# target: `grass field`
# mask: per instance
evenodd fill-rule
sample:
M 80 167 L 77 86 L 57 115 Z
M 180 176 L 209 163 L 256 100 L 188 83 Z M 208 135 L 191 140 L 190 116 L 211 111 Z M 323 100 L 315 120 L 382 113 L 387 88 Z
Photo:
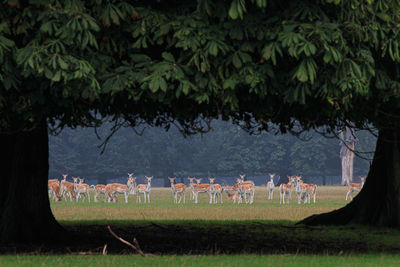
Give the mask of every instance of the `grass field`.
M 128 204 L 126 204 L 122 195 L 119 198 L 119 203 L 106 203 L 102 202 L 102 196 L 100 202 L 94 203 L 92 191 L 91 203 L 79 201 L 78 203 L 69 201 L 55 202 L 51 202 L 52 210 L 57 220 L 64 222 L 83 221 L 139 220 L 155 221 L 158 220 L 231 220 L 282 220 L 297 221 L 313 214 L 327 212 L 345 205 L 346 187 L 324 187 L 320 186 L 317 192 L 317 203 L 303 204 L 299 205 L 297 202 L 297 194 L 293 192 L 291 201 L 289 205 L 283 205 L 279 204 L 279 194 L 277 189 L 275 189 L 273 201 L 267 199 L 267 192 L 265 187 L 256 187 L 255 200 L 254 204 L 234 204 L 224 194 L 223 199 L 224 203 L 210 205 L 208 196 L 204 194 L 199 195 L 199 204 L 195 204 L 190 199 L 187 191 L 185 204 L 174 204 L 170 188 L 152 188 L 151 193 L 151 204 L 137 203 L 135 195 L 130 195 Z
M 400 266 L 400 260 L 400 249 L 400 229 L 376 228 L 356 225 L 344 226 L 320 226 L 310 227 L 296 224 L 296 222 L 310 215 L 333 210 L 345 206 L 346 187 L 319 187 L 315 204 L 298 204 L 294 191 L 290 204 L 280 205 L 277 189 L 273 200 L 267 200 L 267 193 L 265 187 L 256 187 L 255 204 L 234 204 L 224 195 L 224 203 L 210 205 L 207 195 L 200 195 L 200 204 L 194 204 L 187 193 L 186 204 L 174 204 L 170 188 L 151 188 L 151 204 L 137 203 L 135 194 L 130 196 L 129 203 L 125 203 L 121 195 L 118 203 L 93 202 L 93 194 L 90 202 L 51 202 L 51 207 L 56 218 L 69 232 L 70 238 L 61 247 L 55 246 L 35 248 L 29 247 L 19 251 L 37 254 L 49 253 L 52 255 L 8 255 L 0 257 L 0 266 L 168 266 L 348 266 Z M 113 230 L 124 239 L 131 240 L 135 236 L 144 252 L 154 254 L 159 256 L 145 258 L 126 254 L 133 254 L 132 250 L 110 235 L 106 225 L 111 225 Z M 101 254 L 104 244 L 108 245 L 108 256 L 84 255 L 67 255 L 72 252 L 76 254 L 83 252 Z M 13 254 L 14 248 L 0 247 L 2 254 Z M 65 255 L 53 255 L 60 253 Z
M 239 266 L 272 266 L 276 267 L 283 266 L 344 266 L 383 266 L 387 267 L 392 266 L 399 266 L 400 262 L 400 255 L 350 255 L 338 256 L 316 255 L 240 255 L 228 256 L 224 255 L 216 256 L 171 256 L 151 257 L 145 258 L 138 256 L 130 256 L 126 255 L 118 256 L 54 256 L 20 256 L 12 256 L 0 257 L 0 266 L 59 266 L 112 266 L 192 266 L 228 266 L 232 267 Z

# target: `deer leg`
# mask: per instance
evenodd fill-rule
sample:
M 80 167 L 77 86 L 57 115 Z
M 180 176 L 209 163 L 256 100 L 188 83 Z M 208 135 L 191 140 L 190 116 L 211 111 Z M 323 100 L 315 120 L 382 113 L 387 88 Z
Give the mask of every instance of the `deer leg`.
M 348 197 L 351 192 L 350 190 L 349 190 L 346 195 L 346 202 L 348 199 Z

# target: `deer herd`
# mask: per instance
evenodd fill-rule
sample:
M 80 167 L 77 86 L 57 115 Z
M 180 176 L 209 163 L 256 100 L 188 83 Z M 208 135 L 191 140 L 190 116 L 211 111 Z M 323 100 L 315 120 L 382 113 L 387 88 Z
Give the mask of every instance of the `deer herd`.
M 136 177 L 133 177 L 133 173 L 128 173 L 128 179 L 126 184 L 115 183 L 104 185 L 105 184 L 89 185 L 84 183 L 84 179 L 79 177 L 72 177 L 73 182 L 67 181 L 67 174 L 63 174 L 63 178 L 59 183 L 58 179 L 52 179 L 48 180 L 48 186 L 49 196 L 53 201 L 58 201 L 70 199 L 70 201 L 78 201 L 80 197 L 90 202 L 90 189 L 94 190 L 94 201 L 98 203 L 98 198 L 101 194 L 104 195 L 103 201 L 112 202 L 118 201 L 117 194 L 123 194 L 126 204 L 130 194 L 137 195 L 137 202 L 141 203 L 141 195 L 143 195 L 143 203 L 150 203 L 151 180 L 154 178 L 145 176 L 147 183 L 141 184 L 136 184 Z M 222 192 L 235 203 L 243 203 L 250 204 L 254 203 L 255 185 L 254 181 L 245 180 L 245 175 L 240 175 L 233 186 L 225 186 L 215 183 L 215 178 L 208 178 L 208 183 L 201 183 L 202 178 L 188 177 L 189 185 L 182 183 L 175 183 L 176 177 L 168 177 L 170 184 L 174 203 L 181 203 L 182 199 L 184 204 L 186 200 L 185 192 L 189 191 L 190 198 L 195 204 L 199 203 L 198 195 L 201 193 L 209 196 L 209 204 L 223 203 Z M 297 200 L 298 204 L 305 203 L 311 203 L 311 198 L 316 204 L 317 185 L 304 183 L 301 176 L 288 176 L 288 183 L 279 184 L 280 204 L 289 204 L 293 190 L 297 195 Z M 361 177 L 361 183 L 349 183 L 346 198 L 352 199 L 352 193 L 360 191 L 364 184 L 365 177 Z M 275 187 L 274 180 L 275 174 L 271 173 L 266 185 L 268 196 L 268 200 L 272 200 Z

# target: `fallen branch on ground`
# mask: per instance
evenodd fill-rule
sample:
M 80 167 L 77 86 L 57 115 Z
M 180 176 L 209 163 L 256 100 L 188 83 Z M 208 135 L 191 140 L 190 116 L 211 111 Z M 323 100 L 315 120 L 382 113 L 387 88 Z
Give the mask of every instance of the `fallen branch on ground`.
M 107 227 L 109 231 L 115 238 L 119 240 L 123 243 L 129 246 L 135 250 L 136 252 L 142 256 L 152 256 L 152 254 L 143 253 L 143 251 L 141 250 L 139 245 L 135 237 L 133 240 L 133 241 L 135 244 L 135 245 L 123 239 L 117 235 L 113 232 L 110 226 L 107 226 Z

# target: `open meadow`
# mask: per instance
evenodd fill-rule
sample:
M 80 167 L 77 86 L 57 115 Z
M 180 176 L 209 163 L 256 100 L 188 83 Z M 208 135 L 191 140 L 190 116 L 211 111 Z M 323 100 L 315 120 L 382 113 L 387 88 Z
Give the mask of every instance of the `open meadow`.
M 163 220 L 227 220 L 231 221 L 246 220 L 274 220 L 297 221 L 313 214 L 327 212 L 343 206 L 348 202 L 345 199 L 347 187 L 339 186 L 318 186 L 316 203 L 306 204 L 298 204 L 296 192 L 293 193 L 289 204 L 280 204 L 278 188 L 275 188 L 274 196 L 273 200 L 267 200 L 268 195 L 266 187 L 256 186 L 255 199 L 253 204 L 234 204 L 232 200 L 223 195 L 223 203 L 209 204 L 209 196 L 205 194 L 199 194 L 199 203 L 195 204 L 189 197 L 189 192 L 186 192 L 186 203 L 174 204 L 172 194 L 170 188 L 152 188 L 150 193 L 151 203 L 143 203 L 143 195 L 142 198 L 142 203 L 137 203 L 137 199 L 136 195 L 130 195 L 128 203 L 125 203 L 123 195 L 120 195 L 118 203 L 103 203 L 104 195 L 100 196 L 99 202 L 95 203 L 93 200 L 94 191 L 91 192 L 91 202 L 89 203 L 81 199 L 77 202 L 64 201 L 51 203 L 53 213 L 57 220 L 62 222 L 85 221 L 139 220 L 152 221 Z

